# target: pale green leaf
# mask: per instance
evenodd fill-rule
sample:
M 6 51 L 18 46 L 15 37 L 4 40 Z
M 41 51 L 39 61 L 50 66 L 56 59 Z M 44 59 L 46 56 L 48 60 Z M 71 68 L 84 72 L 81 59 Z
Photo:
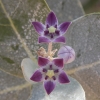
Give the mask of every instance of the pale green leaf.
M 89 64 L 92 65 L 92 63 L 96 63 L 97 61 L 97 64 L 100 60 L 100 13 L 91 14 L 87 15 L 86 15 L 77 19 L 73 21 L 67 32 L 66 37 L 67 38 L 66 45 L 72 46 L 74 49 L 76 53 L 76 58 L 74 62 L 70 64 L 67 65 L 67 69 L 71 69 L 75 68 L 76 69 Z
M 30 79 L 35 71 L 38 67 L 39 66 L 35 63 L 29 58 L 24 58 L 21 63 L 21 66 L 24 77 L 26 80 L 27 81 L 32 84 L 36 83 L 31 80 Z

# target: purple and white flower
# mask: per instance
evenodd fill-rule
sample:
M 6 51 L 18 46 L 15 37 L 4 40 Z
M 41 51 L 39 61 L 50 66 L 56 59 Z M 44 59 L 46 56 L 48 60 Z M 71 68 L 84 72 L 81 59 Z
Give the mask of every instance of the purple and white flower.
M 72 22 L 65 22 L 59 25 L 58 26 L 58 21 L 56 15 L 55 16 L 54 12 L 50 12 L 47 17 L 45 24 L 45 25 L 39 22 L 32 22 L 33 25 L 35 29 L 39 35 L 38 41 L 39 43 L 46 42 L 46 43 L 53 42 L 61 42 L 65 43 L 65 37 L 63 36 L 71 23 Z
M 62 83 L 69 83 L 70 82 L 67 75 L 66 74 L 63 69 L 64 65 L 63 64 L 63 59 L 53 59 L 52 61 L 46 58 L 39 57 L 38 60 L 39 70 L 38 68 L 30 78 L 32 81 L 39 82 L 43 81 L 44 85 L 44 87 L 48 95 L 53 91 L 55 87 L 57 82 Z

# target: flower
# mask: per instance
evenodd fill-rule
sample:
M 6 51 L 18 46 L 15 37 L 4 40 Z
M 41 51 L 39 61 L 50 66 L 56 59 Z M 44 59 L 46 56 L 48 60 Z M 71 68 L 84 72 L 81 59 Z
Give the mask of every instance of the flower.
M 61 42 L 65 43 L 65 37 L 63 36 L 71 23 L 72 22 L 65 22 L 59 25 L 58 26 L 58 21 L 55 14 L 53 13 L 55 12 L 50 12 L 48 15 L 46 20 L 45 25 L 39 22 L 32 22 L 33 25 L 35 29 L 39 35 L 38 41 L 39 43 L 46 42 L 46 43 L 53 42 Z
M 30 79 L 33 81 L 38 82 L 39 82 L 43 81 L 44 83 L 44 87 L 48 95 L 53 91 L 56 85 L 56 82 L 63 83 L 69 83 L 70 82 L 67 75 L 66 74 L 63 69 L 64 65 L 63 67 L 63 60 L 61 57 L 60 59 L 56 58 L 52 60 L 50 60 L 47 58 L 39 57 L 38 60 L 39 69 L 37 69 L 31 77 Z

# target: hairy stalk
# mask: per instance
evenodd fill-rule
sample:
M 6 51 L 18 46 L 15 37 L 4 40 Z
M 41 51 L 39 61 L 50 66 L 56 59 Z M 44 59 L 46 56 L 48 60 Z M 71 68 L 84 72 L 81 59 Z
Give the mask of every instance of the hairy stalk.
M 48 46 L 48 56 L 51 57 L 52 46 L 52 42 L 50 42 Z

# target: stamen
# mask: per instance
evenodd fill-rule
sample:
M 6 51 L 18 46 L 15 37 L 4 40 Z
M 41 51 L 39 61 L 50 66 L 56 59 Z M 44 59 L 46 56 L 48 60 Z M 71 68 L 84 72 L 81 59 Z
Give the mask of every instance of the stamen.
M 60 71 L 57 69 L 53 71 L 55 72 L 53 73 L 58 73 Z
M 52 33 L 51 36 L 52 39 L 54 37 Z
M 48 76 L 46 76 L 45 79 L 46 81 L 48 78 Z
M 50 70 L 52 70 L 52 65 L 50 65 Z
M 47 36 L 49 35 L 49 31 L 47 29 L 45 32 L 44 30 L 44 35 Z
M 55 76 L 52 77 L 54 81 L 55 79 L 56 81 L 56 77 Z
M 49 28 L 49 25 L 47 24 L 46 28 Z
M 60 34 L 59 30 L 56 30 L 55 33 L 56 36 L 59 36 Z
M 56 25 L 53 27 L 57 28 L 57 25 Z
M 43 68 L 43 72 L 47 72 L 47 69 Z

